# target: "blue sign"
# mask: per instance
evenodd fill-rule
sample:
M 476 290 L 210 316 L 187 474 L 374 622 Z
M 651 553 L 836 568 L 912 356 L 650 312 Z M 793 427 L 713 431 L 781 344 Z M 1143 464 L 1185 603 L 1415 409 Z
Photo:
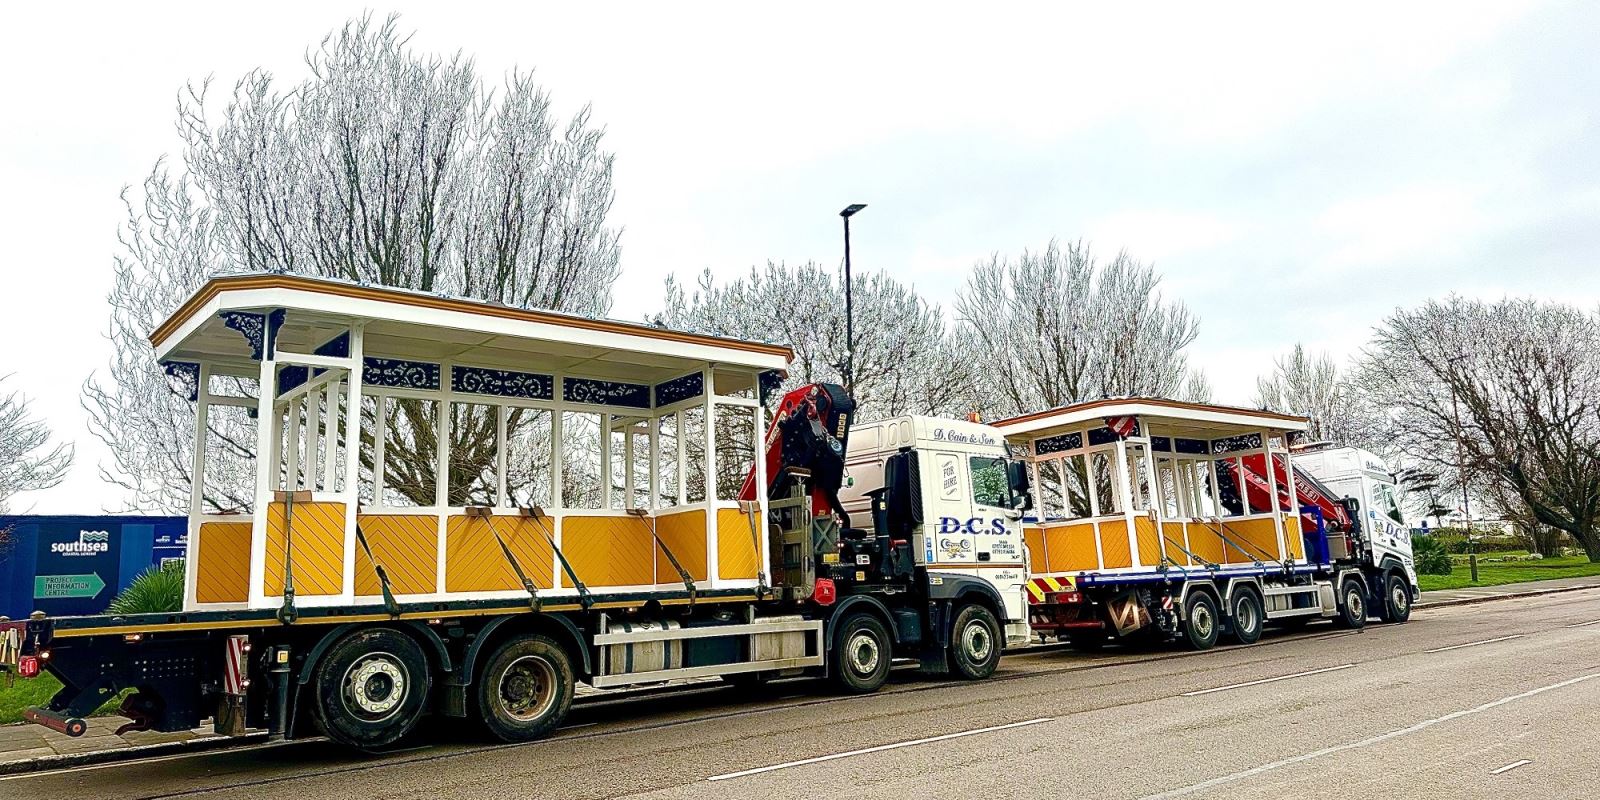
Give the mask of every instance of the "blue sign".
M 53 616 L 83 615 L 103 612 L 114 597 L 145 569 L 169 560 L 183 558 L 187 540 L 187 519 L 180 517 L 117 516 L 0 516 L 0 615 L 20 619 L 37 609 Z

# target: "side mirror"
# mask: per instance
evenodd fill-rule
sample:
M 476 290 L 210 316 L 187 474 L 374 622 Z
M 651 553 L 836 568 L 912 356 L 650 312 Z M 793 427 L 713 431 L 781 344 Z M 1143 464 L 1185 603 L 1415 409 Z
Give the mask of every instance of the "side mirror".
M 1033 508 L 1033 499 L 1027 466 L 1026 462 L 1011 460 L 1007 462 L 1007 472 L 1008 482 L 1013 502 L 1013 508 L 1020 511 L 1027 511 Z
M 890 525 L 900 528 L 913 527 L 922 523 L 923 517 L 919 468 L 915 453 L 908 451 L 894 454 L 887 459 L 884 468 L 884 490 Z

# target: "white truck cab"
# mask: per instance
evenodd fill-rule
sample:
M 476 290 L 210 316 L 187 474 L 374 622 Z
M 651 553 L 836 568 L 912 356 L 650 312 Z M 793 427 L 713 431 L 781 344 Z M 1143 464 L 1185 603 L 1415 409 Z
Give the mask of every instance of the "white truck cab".
M 1312 443 L 1295 448 L 1294 462 L 1339 496 L 1357 499 L 1360 508 L 1359 517 L 1368 558 L 1375 567 L 1387 561 L 1398 561 L 1414 586 L 1416 579 L 1409 524 L 1403 512 L 1403 495 L 1393 472 L 1381 457 L 1362 448 L 1336 446 L 1326 443 Z
M 870 498 L 863 488 L 883 486 L 885 465 L 890 457 L 905 451 L 914 454 L 921 497 L 921 521 L 913 530 L 911 546 L 917 568 L 926 569 L 931 588 L 973 579 L 991 586 L 1003 602 L 1008 644 L 1022 644 L 1028 637 L 1026 590 L 1027 569 L 1020 514 L 1028 496 L 1020 463 L 1012 460 L 1000 431 L 980 423 L 921 416 L 901 416 L 852 426 L 845 461 L 848 479 L 839 494 L 845 510 L 861 525 L 871 525 Z

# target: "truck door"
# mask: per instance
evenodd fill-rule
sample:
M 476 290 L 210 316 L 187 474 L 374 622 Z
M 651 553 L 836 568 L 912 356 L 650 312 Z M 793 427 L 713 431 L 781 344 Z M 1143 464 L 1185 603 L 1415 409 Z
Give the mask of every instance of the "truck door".
M 1007 471 L 1008 460 L 1003 456 L 966 455 L 962 457 L 973 510 L 972 522 L 967 526 L 972 532 L 975 564 L 978 576 L 990 582 L 1005 600 L 1007 617 L 1014 620 L 1025 619 L 1025 590 L 1026 569 L 1020 518 Z

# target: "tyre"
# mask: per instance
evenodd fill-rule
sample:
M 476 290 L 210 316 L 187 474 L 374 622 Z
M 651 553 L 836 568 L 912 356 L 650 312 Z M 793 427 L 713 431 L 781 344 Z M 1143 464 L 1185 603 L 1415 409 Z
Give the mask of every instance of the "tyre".
M 864 611 L 850 614 L 838 623 L 833 640 L 833 650 L 830 662 L 830 676 L 839 689 L 850 694 L 870 693 L 881 687 L 888 677 L 892 658 L 892 647 L 886 627 L 874 616 Z
M 432 683 L 427 656 L 415 639 L 387 627 L 355 631 L 334 644 L 322 657 L 315 672 L 314 716 L 322 729 L 334 741 L 360 749 L 380 748 L 400 740 L 412 731 L 424 713 Z
M 1196 651 L 1210 649 L 1216 644 L 1220 629 L 1220 622 L 1216 602 L 1208 592 L 1196 591 L 1190 594 L 1184 604 L 1183 637 L 1189 647 Z
M 1339 614 L 1333 620 L 1338 627 L 1348 629 L 1360 629 L 1367 623 L 1368 607 L 1366 591 L 1360 580 L 1348 579 L 1341 583 L 1338 595 L 1338 606 Z
M 993 613 L 981 605 L 967 604 L 958 611 L 952 628 L 949 658 L 952 669 L 959 677 L 969 680 L 976 680 L 986 678 L 993 674 L 998 665 L 1002 649 L 1000 626 Z
M 1230 620 L 1231 624 L 1229 638 L 1242 645 L 1250 645 L 1258 641 L 1262 635 L 1265 617 L 1262 601 L 1259 596 L 1253 589 L 1241 588 L 1233 594 L 1231 599 Z
M 548 637 L 530 634 L 515 637 L 505 642 L 495 651 L 478 679 L 475 697 L 479 716 L 490 733 L 505 742 L 525 742 L 541 737 L 559 725 L 570 711 L 575 689 L 575 679 L 571 659 L 566 650 Z
M 1391 572 L 1386 579 L 1384 585 L 1384 596 L 1382 608 L 1383 616 L 1386 621 L 1393 623 L 1403 623 L 1409 620 L 1412 608 L 1410 588 L 1405 578 L 1398 572 Z

